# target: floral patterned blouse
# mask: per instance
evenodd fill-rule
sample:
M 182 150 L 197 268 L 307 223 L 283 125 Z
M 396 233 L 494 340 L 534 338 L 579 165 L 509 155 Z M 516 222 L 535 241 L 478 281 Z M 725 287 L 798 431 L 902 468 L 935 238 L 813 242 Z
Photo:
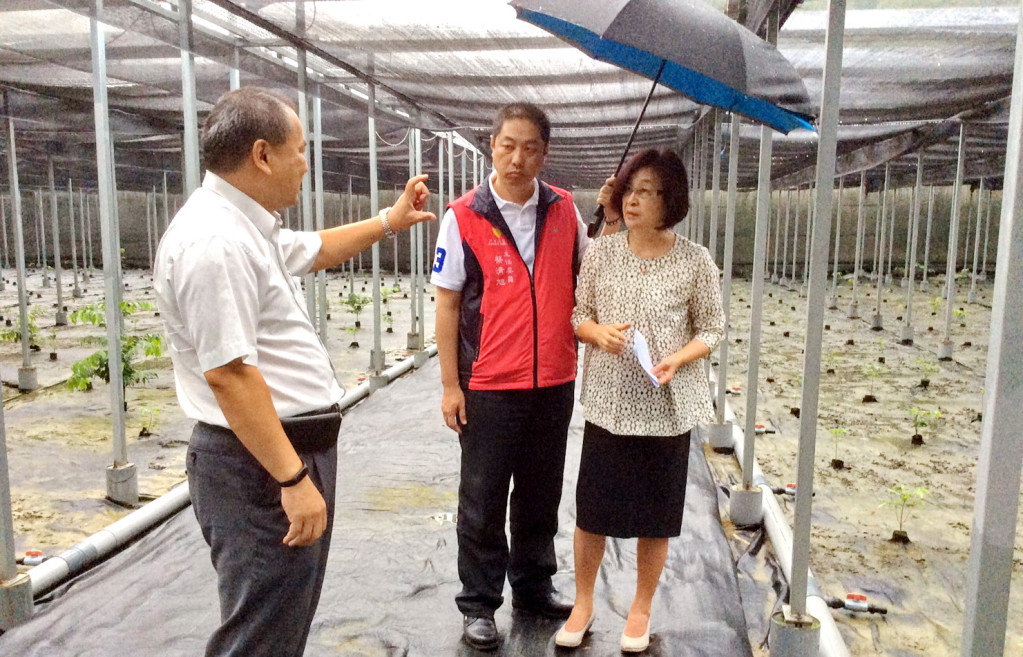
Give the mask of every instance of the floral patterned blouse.
M 572 321 L 574 329 L 588 319 L 600 324 L 629 323 L 627 348 L 620 356 L 586 345 L 581 396 L 587 420 L 617 435 L 674 436 L 684 434 L 699 422 L 712 419 L 713 411 L 703 358 L 680 366 L 670 384 L 656 388 L 643 370 L 633 350 L 635 329 L 639 329 L 647 340 L 653 364 L 684 347 L 694 337 L 713 349 L 723 334 L 724 323 L 718 271 L 707 249 L 677 234 L 671 250 L 659 257 L 646 260 L 635 255 L 627 244 L 627 231 L 595 239 L 588 247 L 581 266 Z

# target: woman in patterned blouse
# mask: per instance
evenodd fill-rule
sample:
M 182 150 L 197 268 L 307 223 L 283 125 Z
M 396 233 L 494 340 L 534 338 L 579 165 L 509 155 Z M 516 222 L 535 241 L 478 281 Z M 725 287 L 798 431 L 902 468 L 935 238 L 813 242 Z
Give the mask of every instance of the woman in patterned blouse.
M 623 652 L 642 652 L 648 647 L 651 603 L 667 554 L 669 537 L 680 535 L 692 426 L 712 416 L 711 395 L 700 360 L 708 356 L 724 332 L 718 271 L 708 250 L 675 233 L 673 229 L 689 212 L 686 169 L 674 152 L 649 150 L 637 154 L 616 179 L 608 179 L 598 199 L 612 228 L 623 222 L 627 230 L 596 239 L 583 258 L 572 321 L 579 339 L 586 344 L 581 396 L 587 418 L 576 494 L 577 520 L 574 542 L 577 593 L 572 615 L 556 636 L 558 646 L 578 647 L 593 621 L 593 590 L 607 537 L 637 537 L 637 587 L 621 640 Z M 634 345 L 646 342 L 653 364 L 648 373 L 640 363 Z

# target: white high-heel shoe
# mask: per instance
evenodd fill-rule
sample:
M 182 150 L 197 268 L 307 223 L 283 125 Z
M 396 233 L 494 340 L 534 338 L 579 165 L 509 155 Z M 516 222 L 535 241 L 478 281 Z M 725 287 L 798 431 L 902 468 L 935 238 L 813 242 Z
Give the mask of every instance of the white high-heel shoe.
M 586 633 L 590 630 L 596 614 L 592 612 L 583 629 L 575 632 L 566 631 L 564 624 L 555 637 L 555 644 L 560 647 L 573 648 L 580 646 Z
M 650 624 L 648 619 L 646 631 L 642 636 L 634 637 L 626 635 L 624 629 L 621 638 L 621 651 L 627 653 L 640 653 L 646 651 L 650 645 L 649 632 Z

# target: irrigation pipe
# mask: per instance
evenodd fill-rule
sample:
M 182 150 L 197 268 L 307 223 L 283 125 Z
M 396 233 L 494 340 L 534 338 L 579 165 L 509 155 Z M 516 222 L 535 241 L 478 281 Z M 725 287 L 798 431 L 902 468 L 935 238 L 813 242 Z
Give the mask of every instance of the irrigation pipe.
M 763 522 L 786 580 L 791 582 L 792 547 L 793 543 L 792 531 L 784 514 L 778 504 L 774 493 L 767 479 L 754 457 L 750 478 L 755 486 L 759 486 L 763 492 L 762 500 Z M 819 657 L 851 657 L 851 653 L 842 638 L 821 590 L 812 572 L 808 568 L 807 577 L 807 611 L 820 621 Z M 732 430 L 732 439 L 735 456 L 741 467 L 744 451 L 744 432 L 738 425 L 736 416 L 730 405 L 726 401 L 724 417 L 726 422 L 731 422 Z M 716 376 L 712 375 L 715 385 L 717 385 Z M 744 394 L 751 394 L 747 389 Z
M 41 596 L 66 580 L 85 571 L 117 550 L 189 505 L 189 485 L 185 482 L 58 555 L 51 557 L 28 571 L 33 598 Z M 347 393 L 339 403 L 343 411 L 369 395 L 370 387 L 368 382 L 363 382 Z M 390 383 L 413 367 L 414 358 L 410 357 L 380 373 Z M 436 355 L 436 345 L 432 345 L 424 351 L 430 358 Z

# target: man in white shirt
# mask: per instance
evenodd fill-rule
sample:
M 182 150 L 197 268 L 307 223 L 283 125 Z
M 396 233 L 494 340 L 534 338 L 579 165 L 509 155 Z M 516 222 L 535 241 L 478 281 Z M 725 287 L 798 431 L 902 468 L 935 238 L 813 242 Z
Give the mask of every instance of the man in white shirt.
M 302 655 L 322 584 L 331 533 L 340 414 L 337 404 L 344 392 L 337 382 L 325 348 L 315 332 L 294 277 L 339 264 L 384 237 L 435 215 L 422 211 L 428 196 L 422 175 L 409 181 L 395 205 L 374 218 L 314 233 L 283 230 L 278 211 L 296 203 L 307 166 L 303 129 L 290 100 L 268 89 L 244 88 L 223 95 L 205 122 L 202 143 L 207 172 L 202 187 L 192 194 L 160 242 L 154 269 L 154 285 L 170 348 L 179 401 L 187 416 L 196 420 L 187 457 L 190 497 L 217 572 L 222 624 L 207 642 L 206 656 L 295 657 Z
M 572 604 L 559 598 L 550 578 L 558 569 L 553 542 L 562 487 L 568 426 L 573 408 L 577 348 L 570 320 L 574 299 L 575 276 L 589 238 L 569 192 L 537 180 L 547 153 L 551 124 L 542 109 L 528 103 L 513 103 L 498 111 L 491 137 L 494 172 L 483 184 L 453 202 L 441 222 L 431 282 L 437 286 L 436 335 L 443 387 L 442 410 L 447 425 L 459 434 L 461 457 L 457 535 L 459 575 L 463 586 L 455 601 L 463 616 L 463 639 L 473 647 L 490 651 L 501 643 L 493 613 L 502 604 L 505 576 L 512 586 L 512 607 L 551 618 L 568 618 Z M 505 534 L 506 509 L 510 509 L 510 540 Z

